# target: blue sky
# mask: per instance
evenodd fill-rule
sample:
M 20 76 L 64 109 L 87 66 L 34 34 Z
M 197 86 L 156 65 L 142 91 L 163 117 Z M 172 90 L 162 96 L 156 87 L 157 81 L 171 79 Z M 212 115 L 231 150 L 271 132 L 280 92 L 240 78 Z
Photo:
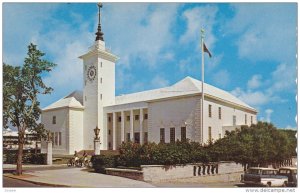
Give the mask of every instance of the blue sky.
M 157 88 L 171 85 L 187 76 L 201 79 L 200 29 L 204 28 L 206 32 L 205 42 L 213 57 L 205 56 L 205 82 L 230 92 L 259 111 L 258 120 L 270 121 L 280 128 L 296 128 L 295 118 L 297 110 L 295 98 L 297 90 L 295 80 L 297 75 L 296 71 L 297 37 L 297 3 L 236 3 L 230 4 L 218 3 L 105 3 L 102 10 L 102 28 L 106 45 L 120 58 L 116 66 L 116 91 L 117 95 Z M 59 65 L 48 75 L 44 77 L 44 82 L 55 89 L 51 95 L 40 97 L 42 108 L 65 96 L 74 90 L 82 90 L 83 85 L 82 62 L 78 57 L 87 51 L 88 47 L 93 44 L 97 25 L 97 7 L 95 3 L 3 3 L 3 62 L 13 65 L 21 65 L 27 51 L 27 45 L 31 42 L 37 44 L 39 49 L 45 52 L 47 59 Z

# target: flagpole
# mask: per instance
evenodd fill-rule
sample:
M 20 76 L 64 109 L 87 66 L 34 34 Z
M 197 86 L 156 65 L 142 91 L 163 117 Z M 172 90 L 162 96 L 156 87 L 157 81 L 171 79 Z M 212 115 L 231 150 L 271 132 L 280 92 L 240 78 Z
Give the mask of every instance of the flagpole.
M 202 86 L 201 93 L 202 91 L 201 102 L 201 141 L 202 145 L 204 143 L 203 138 L 204 140 L 203 136 L 204 124 L 203 125 L 204 119 L 204 114 L 203 116 L 204 112 L 204 31 L 205 33 L 204 29 L 201 29 L 201 41 L 202 57 L 202 81 L 201 88 Z

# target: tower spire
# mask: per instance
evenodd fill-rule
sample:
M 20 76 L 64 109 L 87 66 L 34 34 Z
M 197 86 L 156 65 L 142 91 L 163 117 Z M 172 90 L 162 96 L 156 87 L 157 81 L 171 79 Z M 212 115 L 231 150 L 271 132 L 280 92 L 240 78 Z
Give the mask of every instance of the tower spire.
M 102 7 L 103 6 L 102 3 L 99 3 L 97 4 L 98 8 L 98 17 L 99 15 L 98 20 L 98 26 L 96 34 L 95 32 L 96 37 L 95 41 L 101 40 L 104 41 L 103 35 L 104 35 L 102 31 L 101 30 L 101 22 L 100 20 L 101 14 L 100 10 Z

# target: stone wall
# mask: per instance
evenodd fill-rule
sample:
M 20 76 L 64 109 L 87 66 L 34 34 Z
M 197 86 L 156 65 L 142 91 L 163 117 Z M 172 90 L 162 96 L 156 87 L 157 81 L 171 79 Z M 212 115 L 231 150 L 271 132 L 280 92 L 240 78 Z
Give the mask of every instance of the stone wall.
M 172 179 L 189 178 L 197 176 L 198 177 L 217 176 L 219 176 L 224 174 L 228 174 L 230 175 L 226 175 L 226 179 L 231 179 L 230 174 L 237 174 L 238 172 L 238 176 L 242 171 L 243 173 L 243 168 L 241 164 L 237 164 L 233 162 L 219 162 L 218 164 L 216 163 L 208 164 L 204 164 L 205 167 L 203 167 L 203 164 L 198 164 L 176 165 L 172 166 L 154 165 L 143 165 L 141 166 L 143 173 L 143 177 L 144 181 L 159 181 Z M 213 172 L 212 173 L 211 166 L 212 166 L 216 167 L 216 166 L 217 164 L 217 168 L 215 168 Z M 207 171 L 208 167 L 208 165 L 210 165 L 209 172 Z M 205 172 L 203 174 L 203 168 L 205 168 Z M 199 166 L 200 168 L 200 172 L 198 172 L 199 170 Z
M 106 169 L 105 168 L 106 174 L 110 175 L 123 177 L 132 179 L 137 180 L 143 181 L 144 180 L 143 177 L 143 172 L 141 171 L 129 169 L 125 169 L 111 168 L 107 168 Z

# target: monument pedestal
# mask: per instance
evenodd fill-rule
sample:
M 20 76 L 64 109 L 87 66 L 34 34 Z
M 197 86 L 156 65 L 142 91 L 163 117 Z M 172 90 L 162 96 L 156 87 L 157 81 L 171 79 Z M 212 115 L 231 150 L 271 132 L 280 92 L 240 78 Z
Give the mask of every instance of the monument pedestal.
M 100 155 L 100 139 L 95 139 L 94 142 L 94 154 L 96 155 Z

